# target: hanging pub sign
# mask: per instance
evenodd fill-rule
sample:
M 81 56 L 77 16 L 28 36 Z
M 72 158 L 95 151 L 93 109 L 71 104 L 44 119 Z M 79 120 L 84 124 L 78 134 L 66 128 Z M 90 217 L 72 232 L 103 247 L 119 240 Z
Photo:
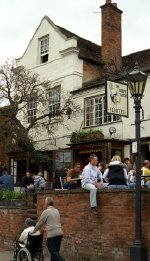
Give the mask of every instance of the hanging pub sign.
M 113 114 L 125 117 L 128 117 L 128 88 L 126 84 L 119 83 L 117 82 L 107 81 L 106 84 L 106 110 L 108 114 Z

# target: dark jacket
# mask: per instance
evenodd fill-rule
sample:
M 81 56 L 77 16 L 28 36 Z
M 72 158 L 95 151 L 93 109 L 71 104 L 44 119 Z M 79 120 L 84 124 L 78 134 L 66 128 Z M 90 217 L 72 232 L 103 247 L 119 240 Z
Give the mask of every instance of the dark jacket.
M 3 174 L 0 178 L 0 183 L 2 187 L 2 188 L 7 189 L 14 190 L 14 180 L 13 176 L 8 173 L 7 171 L 3 171 Z
M 124 170 L 123 165 L 117 164 L 115 165 L 110 165 L 108 166 L 109 170 L 108 176 L 107 176 L 109 181 L 109 185 L 127 185 L 126 182 L 126 180 L 124 174 Z
M 25 176 L 22 178 L 21 184 L 21 188 L 22 187 L 28 188 L 26 187 L 30 185 L 30 184 L 34 184 L 34 182 L 32 178 L 30 176 L 29 178 Z

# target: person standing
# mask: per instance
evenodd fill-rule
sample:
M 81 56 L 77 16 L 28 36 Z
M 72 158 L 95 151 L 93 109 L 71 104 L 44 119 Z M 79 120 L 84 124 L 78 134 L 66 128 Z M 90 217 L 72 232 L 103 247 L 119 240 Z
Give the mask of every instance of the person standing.
M 82 182 L 81 180 L 82 188 L 83 188 L 90 191 L 90 204 L 92 213 L 97 214 L 97 199 L 96 201 L 97 190 L 98 188 L 102 188 L 103 186 L 102 174 L 98 168 L 97 167 L 98 159 L 96 155 L 95 154 L 91 154 L 89 158 L 89 164 L 84 167 L 82 174 Z M 98 181 L 98 180 L 100 180 L 99 184 Z
M 37 232 L 44 224 L 47 235 L 47 243 L 48 249 L 51 255 L 51 261 L 64 261 L 64 259 L 60 256 L 59 252 L 61 244 L 63 233 L 60 221 L 60 216 L 59 211 L 55 208 L 53 206 L 54 202 L 52 197 L 46 197 L 45 202 L 46 209 L 43 211 L 38 222 L 35 227 L 31 234 Z

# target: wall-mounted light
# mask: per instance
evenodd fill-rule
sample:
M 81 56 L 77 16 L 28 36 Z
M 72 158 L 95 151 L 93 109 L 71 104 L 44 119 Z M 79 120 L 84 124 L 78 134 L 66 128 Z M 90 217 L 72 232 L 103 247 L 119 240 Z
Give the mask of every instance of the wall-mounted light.
M 116 128 L 114 127 L 110 127 L 109 130 L 110 136 L 115 133 L 116 133 Z

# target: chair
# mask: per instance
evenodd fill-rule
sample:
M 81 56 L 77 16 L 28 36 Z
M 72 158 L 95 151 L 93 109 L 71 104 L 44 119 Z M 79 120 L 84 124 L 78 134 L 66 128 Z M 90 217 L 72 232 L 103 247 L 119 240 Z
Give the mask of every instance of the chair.
M 19 242 L 16 242 L 16 249 L 14 253 L 14 257 L 13 260 L 20 261 L 32 261 L 33 259 L 38 261 L 42 261 L 44 260 L 43 249 L 42 242 L 43 244 L 43 234 L 37 235 L 30 235 L 29 233 L 27 243 L 26 245 L 22 247 L 20 242 L 20 245 Z
M 64 190 L 64 185 L 67 181 L 67 178 L 65 177 L 60 177 L 60 179 L 61 189 Z

